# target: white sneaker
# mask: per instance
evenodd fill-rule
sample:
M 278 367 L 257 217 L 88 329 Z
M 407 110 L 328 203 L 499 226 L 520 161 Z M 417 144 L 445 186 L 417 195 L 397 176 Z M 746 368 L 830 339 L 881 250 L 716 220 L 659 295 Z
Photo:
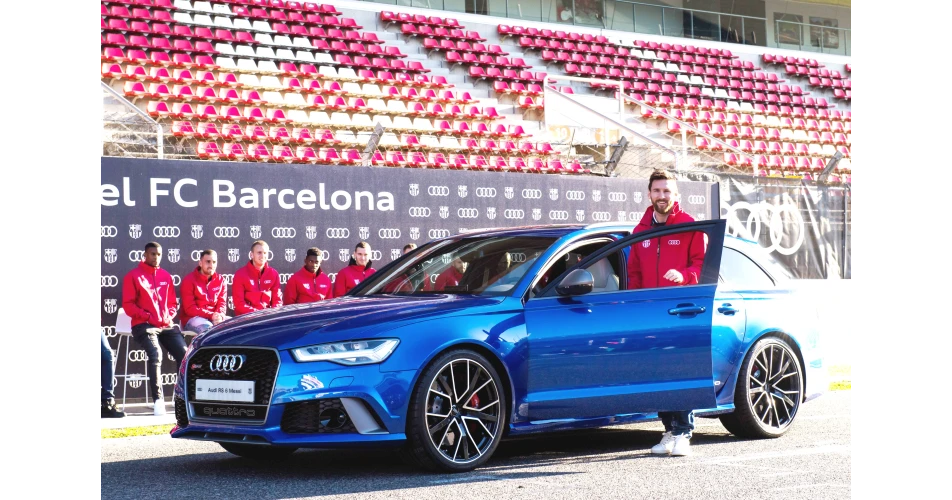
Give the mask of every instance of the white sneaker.
M 675 443 L 675 436 L 670 432 L 665 432 L 660 443 L 656 445 L 651 448 L 651 454 L 666 455 L 671 453 Z
M 690 439 L 684 435 L 675 436 L 673 447 L 671 451 L 671 456 L 687 456 L 691 454 Z
M 166 410 L 165 403 L 163 399 L 155 400 L 154 407 L 154 416 L 161 416 L 166 414 Z

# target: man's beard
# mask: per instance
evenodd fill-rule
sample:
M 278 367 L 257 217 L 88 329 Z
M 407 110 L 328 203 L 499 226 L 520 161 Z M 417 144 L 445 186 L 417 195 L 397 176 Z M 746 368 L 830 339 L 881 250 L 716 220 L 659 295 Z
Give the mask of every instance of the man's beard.
M 672 211 L 673 207 L 673 202 L 667 200 L 666 205 L 664 211 L 659 208 L 658 202 L 652 202 L 653 207 L 656 212 L 662 214 L 668 214 Z

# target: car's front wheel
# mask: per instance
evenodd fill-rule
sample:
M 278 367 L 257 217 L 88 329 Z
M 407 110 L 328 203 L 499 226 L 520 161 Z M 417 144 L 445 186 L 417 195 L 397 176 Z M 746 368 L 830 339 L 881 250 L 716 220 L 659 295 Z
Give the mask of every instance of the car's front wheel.
M 220 446 L 230 453 L 245 458 L 257 460 L 278 460 L 286 458 L 296 451 L 298 448 L 290 447 L 281 447 L 265 445 L 255 445 L 225 442 L 219 442 Z
M 794 421 L 803 398 L 804 380 L 800 362 L 794 351 L 783 339 L 768 337 L 758 341 L 749 352 L 739 374 L 734 398 L 735 404 L 734 412 L 720 417 L 721 422 L 728 431 L 737 436 L 753 438 L 776 438 L 787 432 Z
M 463 472 L 473 470 L 488 461 L 500 441 L 506 424 L 507 406 L 501 379 L 491 363 L 482 355 L 473 351 L 461 349 L 445 353 L 432 362 L 421 376 L 412 394 L 408 411 L 407 435 L 408 443 L 405 454 L 411 462 L 426 469 L 451 472 Z

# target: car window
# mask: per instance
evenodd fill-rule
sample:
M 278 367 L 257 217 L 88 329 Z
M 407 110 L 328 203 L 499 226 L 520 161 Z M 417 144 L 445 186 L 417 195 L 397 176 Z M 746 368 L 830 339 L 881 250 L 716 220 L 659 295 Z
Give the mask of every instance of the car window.
M 737 288 L 753 289 L 774 288 L 774 281 L 756 264 L 750 259 L 739 251 L 726 247 L 722 254 L 720 269 L 720 276 L 722 281 Z
M 579 246 L 574 246 L 563 252 L 539 275 L 539 279 L 535 282 L 529 292 L 529 298 L 533 297 L 546 287 L 550 282 L 558 277 L 568 269 L 599 249 L 610 243 L 613 240 L 605 239 L 599 239 L 599 240 L 583 244 Z

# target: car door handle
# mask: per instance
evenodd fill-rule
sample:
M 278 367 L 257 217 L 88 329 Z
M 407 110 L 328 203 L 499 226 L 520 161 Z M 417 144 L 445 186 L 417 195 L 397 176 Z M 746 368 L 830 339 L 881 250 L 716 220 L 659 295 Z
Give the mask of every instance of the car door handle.
M 719 313 L 726 315 L 734 315 L 738 310 L 732 307 L 730 303 L 723 304 L 717 309 Z
M 678 306 L 674 308 L 669 309 L 668 312 L 671 315 L 686 316 L 690 315 L 691 316 L 705 312 L 706 308 L 702 306 L 697 306 L 693 304 L 678 304 Z

